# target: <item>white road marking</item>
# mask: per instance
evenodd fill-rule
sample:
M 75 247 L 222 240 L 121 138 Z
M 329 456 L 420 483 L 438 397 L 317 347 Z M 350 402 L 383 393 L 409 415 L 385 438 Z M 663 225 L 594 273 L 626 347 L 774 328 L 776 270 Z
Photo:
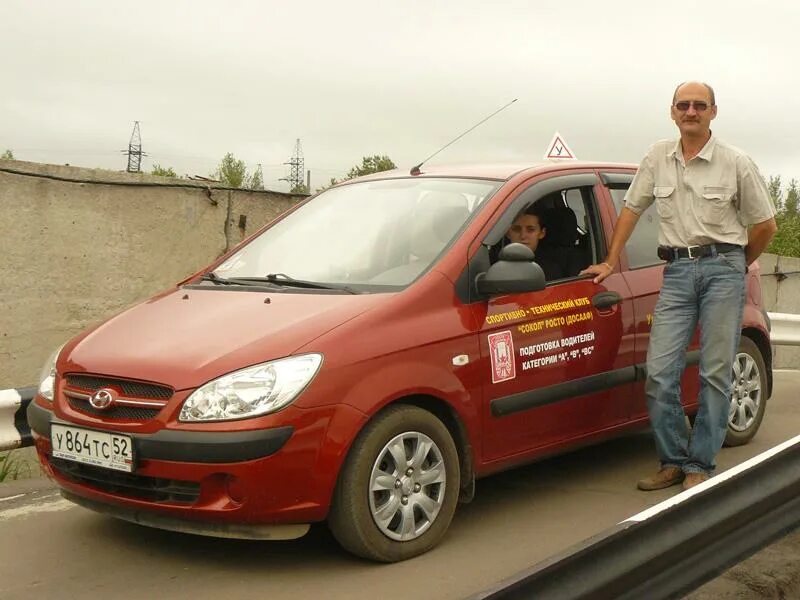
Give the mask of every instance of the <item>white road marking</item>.
M 0 502 L 12 500 L 18 498 L 22 497 L 26 494 L 18 494 L 16 495 L 10 496 L 8 497 L 0 498 Z

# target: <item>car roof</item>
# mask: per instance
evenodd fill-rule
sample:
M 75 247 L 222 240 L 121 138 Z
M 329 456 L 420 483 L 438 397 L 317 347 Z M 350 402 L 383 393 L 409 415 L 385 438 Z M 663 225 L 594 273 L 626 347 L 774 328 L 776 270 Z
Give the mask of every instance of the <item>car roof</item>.
M 637 169 L 637 164 L 590 161 L 563 161 L 529 162 L 486 163 L 469 163 L 442 165 L 434 164 L 421 166 L 420 174 L 415 177 L 449 177 L 491 179 L 504 181 L 523 171 L 530 171 L 530 175 L 552 171 L 562 171 L 568 169 Z M 411 168 L 398 168 L 347 181 L 346 183 L 362 181 L 411 177 Z

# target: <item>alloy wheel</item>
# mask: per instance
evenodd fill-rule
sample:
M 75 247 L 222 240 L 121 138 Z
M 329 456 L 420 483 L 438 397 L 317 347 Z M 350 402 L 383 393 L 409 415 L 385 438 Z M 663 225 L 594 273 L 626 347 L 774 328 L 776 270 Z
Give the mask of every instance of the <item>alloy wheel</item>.
M 444 502 L 446 482 L 446 470 L 441 450 L 431 438 L 421 432 L 405 432 L 392 438 L 378 454 L 369 478 L 369 503 L 372 517 L 381 532 L 392 540 L 407 541 L 415 539 L 424 533 L 435 520 Z
M 746 353 L 739 352 L 736 357 L 733 366 L 733 386 L 729 411 L 729 427 L 735 431 L 742 432 L 752 426 L 758 414 L 762 398 L 761 379 L 758 365 L 752 356 Z

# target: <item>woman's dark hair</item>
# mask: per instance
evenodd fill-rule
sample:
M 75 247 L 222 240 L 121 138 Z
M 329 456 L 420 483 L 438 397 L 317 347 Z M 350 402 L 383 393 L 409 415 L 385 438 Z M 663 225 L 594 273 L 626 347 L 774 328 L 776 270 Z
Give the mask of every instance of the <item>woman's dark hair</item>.
M 544 215 L 544 210 L 537 202 L 528 206 L 524 212 L 524 214 L 528 214 L 530 215 L 537 216 L 541 220 Z
M 539 203 L 534 203 L 529 205 L 521 212 L 518 215 L 515 219 L 523 215 L 529 215 L 536 216 L 538 219 L 540 227 L 546 228 L 545 219 L 544 220 L 546 209 Z

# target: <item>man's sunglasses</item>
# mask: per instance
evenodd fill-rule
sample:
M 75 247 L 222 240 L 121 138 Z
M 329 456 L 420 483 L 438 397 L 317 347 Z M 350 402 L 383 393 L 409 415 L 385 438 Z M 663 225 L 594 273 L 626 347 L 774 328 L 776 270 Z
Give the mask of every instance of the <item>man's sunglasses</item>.
M 677 110 L 684 112 L 688 110 L 692 105 L 696 112 L 702 112 L 706 110 L 709 106 L 707 102 L 703 101 L 677 101 L 674 105 Z

